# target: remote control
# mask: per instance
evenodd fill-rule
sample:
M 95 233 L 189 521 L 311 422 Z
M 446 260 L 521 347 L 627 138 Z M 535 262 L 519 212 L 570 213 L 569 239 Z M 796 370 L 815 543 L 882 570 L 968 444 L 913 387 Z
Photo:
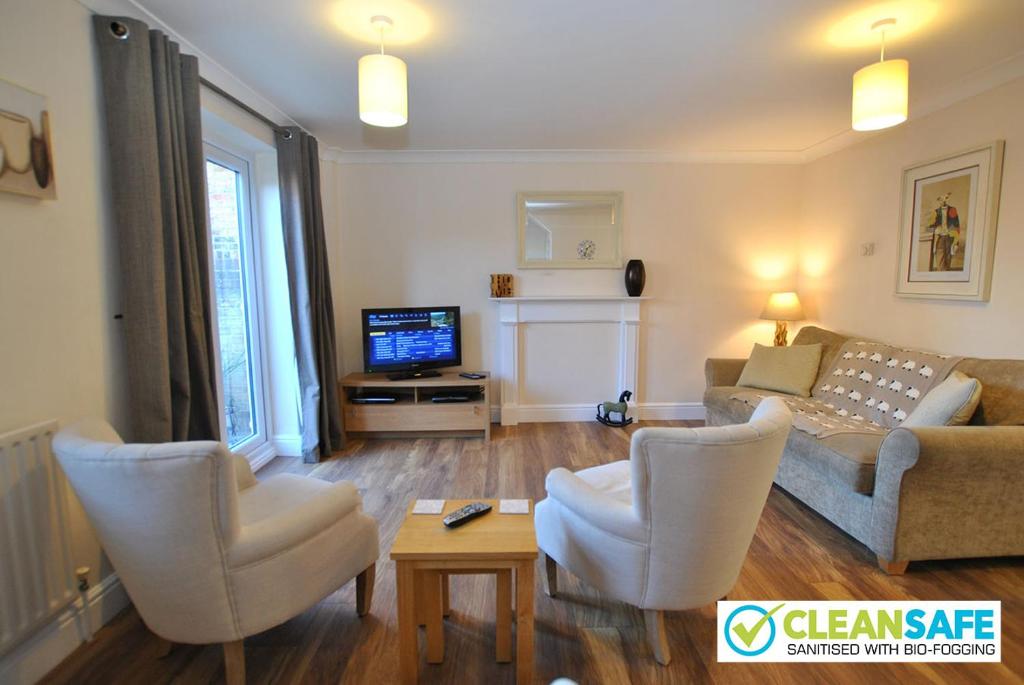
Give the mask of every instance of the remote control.
M 459 373 L 460 377 L 475 380 L 482 379 L 486 377 L 484 374 L 468 372 Z
M 484 503 L 476 502 L 461 508 L 445 516 L 443 520 L 444 525 L 449 528 L 454 528 L 462 525 L 477 517 L 484 515 L 493 508 L 489 505 Z

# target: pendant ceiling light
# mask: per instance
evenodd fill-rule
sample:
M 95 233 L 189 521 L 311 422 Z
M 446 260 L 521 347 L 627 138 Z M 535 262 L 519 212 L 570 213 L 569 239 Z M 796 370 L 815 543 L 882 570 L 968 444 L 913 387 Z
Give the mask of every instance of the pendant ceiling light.
M 852 113 L 852 126 L 854 130 L 863 131 L 879 130 L 900 124 L 908 118 L 908 103 L 909 65 L 906 59 L 885 60 L 885 31 L 896 24 L 896 19 L 886 18 L 875 22 L 870 28 L 881 33 L 881 61 L 859 69 L 853 76 Z
M 384 33 L 393 26 L 392 20 L 385 16 L 374 16 L 371 20 L 372 25 L 380 31 L 380 53 L 363 56 L 358 63 L 359 114 L 361 121 L 367 124 L 380 127 L 397 127 L 405 125 L 408 121 L 407 67 L 404 61 L 396 57 L 384 54 Z

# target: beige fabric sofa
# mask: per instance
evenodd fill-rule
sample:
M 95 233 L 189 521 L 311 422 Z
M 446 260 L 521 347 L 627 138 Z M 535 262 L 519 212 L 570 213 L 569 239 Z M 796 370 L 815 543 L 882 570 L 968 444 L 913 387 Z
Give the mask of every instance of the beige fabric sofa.
M 774 482 L 877 553 L 880 566 L 889 573 L 902 573 L 911 560 L 1024 555 L 1024 360 L 995 360 L 964 358 L 954 367 L 984 384 L 980 405 L 968 427 L 898 428 L 884 436 L 841 434 L 821 439 L 795 429 L 791 432 Z M 753 408 L 732 396 L 740 389 L 735 388 L 746 359 L 708 359 L 705 366 L 707 387 L 704 397 L 708 426 L 746 422 Z M 802 328 L 793 345 L 822 343 L 823 349 L 817 384 L 822 384 L 848 336 L 811 326 Z

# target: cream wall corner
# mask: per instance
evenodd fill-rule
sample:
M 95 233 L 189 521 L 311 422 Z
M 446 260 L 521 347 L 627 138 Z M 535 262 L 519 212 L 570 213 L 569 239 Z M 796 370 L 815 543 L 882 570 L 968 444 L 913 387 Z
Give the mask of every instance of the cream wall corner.
M 965 355 L 1022 358 L 1024 334 L 1024 230 L 1024 115 L 1024 79 L 1018 79 L 890 130 L 804 166 L 801 184 L 800 273 L 799 286 L 810 314 L 830 328 L 900 344 Z M 901 172 L 904 167 L 998 139 L 1006 141 L 991 298 L 990 302 L 970 303 L 901 298 L 895 295 Z M 875 256 L 860 257 L 860 245 L 866 242 L 875 242 Z

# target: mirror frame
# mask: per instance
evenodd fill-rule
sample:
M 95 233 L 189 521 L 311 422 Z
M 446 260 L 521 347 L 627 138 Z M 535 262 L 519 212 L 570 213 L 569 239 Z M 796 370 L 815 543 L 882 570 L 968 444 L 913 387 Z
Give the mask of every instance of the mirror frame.
M 517 263 L 519 269 L 621 269 L 623 265 L 623 234 L 624 230 L 623 209 L 624 192 L 620 191 L 525 191 L 517 193 Z M 527 213 L 527 202 L 543 200 L 561 200 L 565 201 L 604 199 L 612 201 L 615 218 L 613 225 L 618 229 L 615 244 L 615 255 L 611 258 L 603 260 L 539 261 L 526 259 L 525 248 Z

